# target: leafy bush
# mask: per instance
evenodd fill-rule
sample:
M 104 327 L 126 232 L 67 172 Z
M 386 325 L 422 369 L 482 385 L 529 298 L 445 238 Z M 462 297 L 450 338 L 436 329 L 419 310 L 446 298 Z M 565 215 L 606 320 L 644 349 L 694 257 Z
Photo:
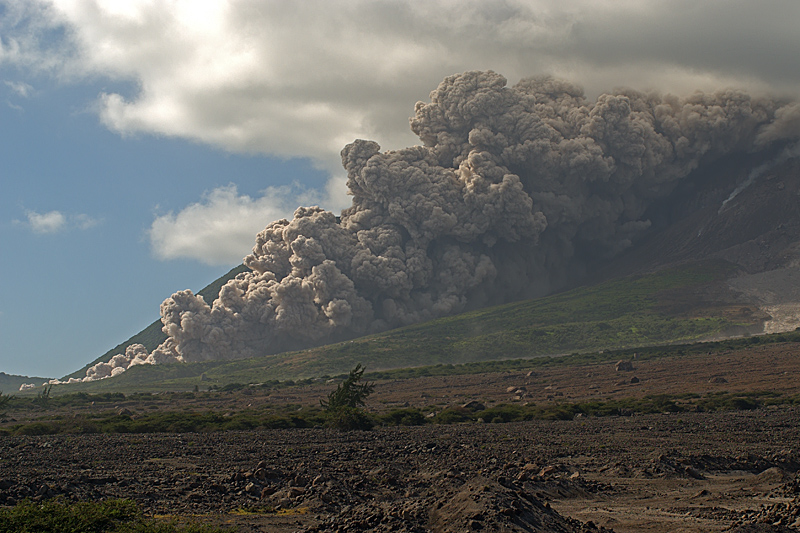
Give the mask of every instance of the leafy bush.
M 337 429 L 341 431 L 364 430 L 368 430 L 374 428 L 374 422 L 369 415 L 362 410 L 357 408 L 346 406 L 340 406 L 327 412 L 326 426 Z
M 534 410 L 531 418 L 545 420 L 569 420 L 573 419 L 578 410 L 574 404 L 556 404 L 554 405 L 548 405 L 546 408 Z
M 759 392 L 737 393 L 737 394 L 725 392 L 711 393 L 697 402 L 698 410 L 707 411 L 752 410 L 760 407 L 765 404 L 778 405 L 783 403 L 791 405 L 793 402 L 791 397 L 787 398 L 781 398 L 773 391 L 763 391 Z
M 759 408 L 759 401 L 749 398 L 733 398 L 728 401 L 732 410 L 753 410 Z
M 471 410 L 461 407 L 449 407 L 438 413 L 434 418 L 434 422 L 442 424 L 450 424 L 470 421 L 474 420 Z
M 487 409 L 481 412 L 480 415 L 486 422 L 501 423 L 526 420 L 526 415 L 525 410 L 520 406 L 508 404 L 503 404 Z
M 247 388 L 247 385 L 242 383 L 230 383 L 228 384 L 223 386 L 218 390 L 225 392 L 236 391 L 241 390 Z
M 343 431 L 359 429 L 364 430 L 372 429 L 374 422 L 366 413 L 359 409 L 359 405 L 364 407 L 366 399 L 374 390 L 374 383 L 359 383 L 364 373 L 365 368 L 358 363 L 350 372 L 346 380 L 338 385 L 336 389 L 329 394 L 326 400 L 321 400 L 320 404 L 326 409 L 326 425 Z
M 138 509 L 133 501 L 121 500 L 112 500 L 95 504 L 85 503 L 68 504 L 51 500 L 38 504 L 28 501 L 24 501 L 14 507 L 0 510 L 0 533 L 35 532 L 61 533 L 96 532 L 114 531 L 119 523 L 134 520 L 138 514 Z
M 413 408 L 407 408 L 403 409 L 396 409 L 384 414 L 379 417 L 380 422 L 389 426 L 416 426 L 423 425 L 428 422 L 424 414 L 419 409 Z

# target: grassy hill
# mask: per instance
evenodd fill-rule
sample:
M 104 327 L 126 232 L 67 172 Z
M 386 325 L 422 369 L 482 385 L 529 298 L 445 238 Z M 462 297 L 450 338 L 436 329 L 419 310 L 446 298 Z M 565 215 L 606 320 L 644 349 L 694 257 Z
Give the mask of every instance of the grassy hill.
M 735 307 L 703 297 L 716 284 L 728 277 L 735 268 L 728 263 L 716 261 L 684 265 L 640 276 L 634 276 L 576 289 L 548 297 L 483 309 L 336 344 L 301 351 L 270 355 L 245 360 L 135 367 L 116 378 L 70 386 L 68 391 L 137 391 L 188 390 L 194 387 L 223 386 L 230 383 L 255 383 L 343 374 L 358 362 L 366 365 L 371 371 L 441 364 L 455 364 L 629 348 L 687 342 L 759 329 L 761 321 L 756 317 L 741 314 Z

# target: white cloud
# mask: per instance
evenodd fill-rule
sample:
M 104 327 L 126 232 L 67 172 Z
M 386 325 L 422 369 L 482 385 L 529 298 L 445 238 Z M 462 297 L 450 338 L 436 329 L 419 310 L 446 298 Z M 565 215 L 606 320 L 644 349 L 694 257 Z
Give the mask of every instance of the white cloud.
M 72 83 L 101 79 L 131 81 L 136 90 L 128 95 L 110 91 L 98 96 L 95 108 L 103 124 L 122 135 L 151 134 L 191 139 L 233 152 L 254 152 L 283 157 L 307 157 L 333 174 L 341 173 L 339 150 L 357 137 L 377 140 L 385 150 L 418 143 L 407 125 L 416 100 L 424 100 L 444 76 L 472 69 L 493 69 L 513 82 L 530 75 L 548 73 L 582 84 L 590 95 L 622 85 L 679 93 L 733 86 L 800 95 L 800 33 L 796 28 L 800 7 L 798 0 L 707 0 L 613 0 L 408 0 L 401 2 L 369 0 L 273 0 L 192 1 L 188 0 L 5 0 L 6 10 L 0 21 L 0 64 L 10 63 Z M 194 257 L 213 262 L 239 254 L 231 249 L 256 227 L 247 217 L 289 213 L 302 199 L 282 195 L 279 202 L 239 196 L 217 191 L 180 213 L 158 217 L 150 230 L 155 252 L 162 257 Z M 192 237 L 183 221 L 216 220 L 220 230 L 237 238 L 218 242 L 203 227 L 204 238 Z M 225 204 L 249 215 L 241 219 L 226 217 L 215 208 Z M 328 195 L 344 195 L 341 178 L 332 178 Z
M 15 93 L 19 96 L 25 98 L 29 97 L 33 91 L 33 87 L 26 83 L 22 82 L 8 81 L 4 81 L 5 85 L 7 86 Z
M 57 233 L 72 228 L 76 228 L 82 230 L 86 230 L 99 224 L 100 220 L 96 219 L 85 214 L 70 215 L 66 215 L 59 211 L 55 210 L 44 213 L 28 210 L 26 213 L 26 222 L 16 221 L 14 223 L 26 225 L 33 232 L 39 234 L 50 234 Z
M 536 0 L 412 0 L 401 2 L 358 0 L 261 1 L 239 0 L 212 2 L 174 1 L 31 0 L 10 2 L 17 19 L 28 21 L 22 30 L 13 28 L 0 57 L 33 65 L 71 80 L 100 76 L 135 81 L 141 90 L 129 97 L 114 93 L 100 95 L 98 110 L 104 124 L 122 134 L 141 132 L 189 138 L 235 151 L 311 157 L 326 168 L 338 168 L 337 153 L 356 137 L 373 138 L 388 148 L 414 143 L 406 122 L 414 107 L 446 75 L 470 69 L 494 69 L 513 81 L 524 76 L 546 72 L 571 78 L 593 92 L 619 85 L 647 86 L 676 91 L 732 85 L 797 92 L 800 87 L 800 34 L 794 26 L 800 15 L 800 4 L 794 0 L 773 0 L 757 4 L 747 0 L 697 2 L 693 0 L 617 2 Z M 64 41 L 53 44 L 53 28 L 66 28 Z
M 42 214 L 32 211 L 28 211 L 27 214 L 28 223 L 32 231 L 40 234 L 55 233 L 61 230 L 65 227 L 67 221 L 65 216 L 60 211 L 52 211 Z
M 97 226 L 101 221 L 85 214 L 79 214 L 72 217 L 72 221 L 75 227 L 79 229 L 84 230 Z
M 268 188 L 257 198 L 239 194 L 236 185 L 232 184 L 212 190 L 205 194 L 201 202 L 192 204 L 177 213 L 170 213 L 156 217 L 148 232 L 153 252 L 159 259 L 191 258 L 214 265 L 237 264 L 253 247 L 255 235 L 271 222 L 283 218 L 290 218 L 299 203 L 306 205 L 331 203 L 331 199 L 322 197 L 319 191 L 304 189 L 298 185 Z

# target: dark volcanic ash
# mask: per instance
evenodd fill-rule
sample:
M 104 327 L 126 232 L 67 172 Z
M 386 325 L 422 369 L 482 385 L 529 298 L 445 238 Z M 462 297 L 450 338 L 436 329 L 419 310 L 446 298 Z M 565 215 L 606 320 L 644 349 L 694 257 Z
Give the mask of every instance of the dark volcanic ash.
M 505 78 L 493 72 L 469 72 L 446 78 L 431 95 L 430 103 L 417 103 L 411 126 L 423 145 L 383 153 L 375 142 L 358 140 L 342 149 L 342 159 L 353 201 L 340 217 L 316 207 L 299 207 L 292 219 L 273 222 L 257 235 L 253 253 L 243 261 L 252 270 L 227 283 L 211 306 L 189 291 L 176 292 L 160 306 L 166 341 L 149 355 L 139 344 L 86 372 L 89 380 L 115 374 L 134 364 L 243 358 L 326 343 L 456 313 L 468 308 L 546 294 L 582 277 L 596 261 L 618 254 L 651 224 L 643 216 L 649 205 L 668 194 L 697 167 L 730 153 L 763 151 L 765 160 L 800 138 L 799 105 L 730 90 L 681 98 L 623 89 L 588 101 L 580 87 L 548 77 L 525 79 L 509 89 Z

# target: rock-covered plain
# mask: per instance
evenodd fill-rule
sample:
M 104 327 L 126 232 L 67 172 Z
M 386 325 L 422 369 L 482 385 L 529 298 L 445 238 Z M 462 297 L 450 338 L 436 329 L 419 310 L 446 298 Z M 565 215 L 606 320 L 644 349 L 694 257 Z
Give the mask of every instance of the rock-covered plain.
M 596 362 L 524 366 L 515 370 L 456 375 L 378 379 L 365 407 L 374 414 L 410 406 L 428 416 L 449 407 L 490 408 L 505 404 L 555 405 L 572 402 L 598 402 L 663 396 L 688 400 L 724 394 L 746 395 L 753 392 L 784 402 L 744 411 L 696 412 L 698 405 L 684 404 L 685 412 L 596 417 L 582 415 L 571 420 L 386 427 L 345 433 L 321 428 L 204 433 L 18 436 L 0 435 L 0 505 L 10 506 L 26 498 L 92 501 L 108 498 L 132 498 L 150 515 L 190 519 L 231 527 L 240 532 L 416 531 L 661 532 L 797 532 L 800 528 L 800 385 L 800 344 L 788 342 L 694 352 L 682 350 L 659 357 L 615 357 Z M 222 416 L 248 410 L 269 413 L 268 406 L 285 410 L 316 406 L 336 385 L 336 380 L 318 380 L 286 387 L 121 397 L 109 402 L 87 402 L 24 410 L 11 406 L 1 427 L 114 413 L 134 418 L 154 414 L 218 412 Z
M 725 413 L 677 413 L 498 424 L 469 424 L 379 428 L 369 431 L 339 432 L 326 429 L 266 430 L 216 433 L 24 436 L 0 437 L 0 505 L 11 505 L 27 497 L 36 500 L 58 497 L 78 501 L 123 498 L 135 499 L 148 514 L 184 517 L 232 527 L 237 531 L 439 531 L 537 531 L 541 532 L 646 531 L 797 531 L 800 526 L 800 408 L 792 406 Z

